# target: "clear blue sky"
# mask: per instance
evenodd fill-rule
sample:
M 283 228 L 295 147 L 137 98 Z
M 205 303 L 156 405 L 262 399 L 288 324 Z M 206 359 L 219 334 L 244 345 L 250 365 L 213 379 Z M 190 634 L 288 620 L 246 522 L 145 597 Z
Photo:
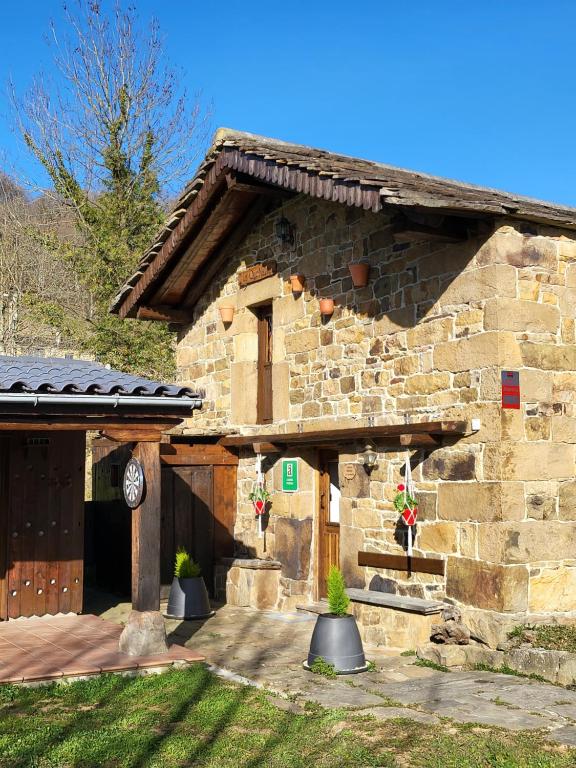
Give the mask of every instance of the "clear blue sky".
M 576 3 L 572 0 L 312 0 L 201 0 L 133 0 L 143 18 L 153 14 L 160 20 L 171 62 L 185 70 L 189 92 L 199 89 L 214 102 L 213 127 L 223 125 L 576 206 L 576 59 L 575 55 Z M 40 67 L 48 68 L 50 61 L 43 38 L 50 19 L 62 16 L 59 0 L 4 0 L 0 6 L 1 80 L 11 76 L 21 88 Z M 0 124 L 0 152 L 10 159 L 19 151 L 3 109 Z

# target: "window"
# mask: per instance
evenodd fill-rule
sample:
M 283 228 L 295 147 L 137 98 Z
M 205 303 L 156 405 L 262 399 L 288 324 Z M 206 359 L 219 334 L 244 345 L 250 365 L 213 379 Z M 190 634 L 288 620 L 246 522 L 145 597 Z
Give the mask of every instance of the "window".
M 272 304 L 260 307 L 257 312 L 258 324 L 258 375 L 257 398 L 257 422 L 263 424 L 273 422 L 272 389 Z

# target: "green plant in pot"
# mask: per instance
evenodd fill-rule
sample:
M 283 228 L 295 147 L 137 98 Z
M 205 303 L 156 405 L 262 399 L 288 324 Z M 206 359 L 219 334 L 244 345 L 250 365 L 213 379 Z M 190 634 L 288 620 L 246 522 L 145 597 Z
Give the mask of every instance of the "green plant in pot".
M 191 557 L 185 548 L 179 547 L 176 553 L 175 560 L 174 578 L 171 586 L 166 614 L 167 618 L 190 619 L 206 618 L 214 613 L 211 609 L 209 599 L 204 580 L 201 574 L 201 568 Z
M 337 674 L 352 674 L 365 671 L 370 667 L 366 662 L 362 643 L 355 618 L 352 614 L 348 613 L 350 599 L 347 594 L 342 572 L 337 567 L 331 566 L 327 581 L 327 592 L 329 612 L 319 615 L 312 635 L 308 657 L 304 665 L 309 670 L 317 659 L 321 659 L 328 664 L 333 666 Z

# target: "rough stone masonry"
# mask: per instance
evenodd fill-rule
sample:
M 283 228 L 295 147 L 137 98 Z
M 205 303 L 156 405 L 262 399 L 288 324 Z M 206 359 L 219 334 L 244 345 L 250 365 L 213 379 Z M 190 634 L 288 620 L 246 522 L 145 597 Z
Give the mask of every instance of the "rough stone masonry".
M 406 453 L 379 447 L 379 462 L 372 474 L 345 471 L 349 463 L 357 467 L 362 446 L 340 453 L 340 560 L 349 586 L 452 601 L 461 607 L 474 636 L 493 644 L 508 625 L 537 616 L 570 619 L 576 607 L 576 338 L 576 242 L 571 231 L 523 222 L 485 224 L 474 236 L 461 243 L 395 243 L 389 214 L 368 212 L 299 195 L 264 217 L 235 250 L 227 265 L 196 306 L 193 323 L 179 333 L 177 356 L 179 379 L 206 390 L 204 410 L 189 424 L 189 433 L 255 433 L 256 414 L 257 336 L 255 306 L 264 301 L 272 301 L 274 422 L 266 427 L 271 432 L 317 429 L 435 419 L 481 420 L 480 430 L 437 450 L 412 452 L 420 514 L 415 539 L 415 556 L 445 558 L 446 577 L 358 567 L 358 550 L 402 554 L 393 499 Z M 266 482 L 273 493 L 266 539 L 258 538 L 252 506 L 247 497 L 255 472 L 253 452 L 245 450 L 240 457 L 236 535 L 241 550 L 283 563 L 273 597 L 266 589 L 266 605 L 285 610 L 314 597 L 317 475 L 314 452 L 296 451 L 302 463 L 301 491 L 290 495 L 279 492 L 279 463 L 269 462 Z M 384 644 L 413 646 L 414 632 L 424 638 L 432 623 L 427 620 L 415 630 L 411 616 L 386 616 L 382 609 L 366 606 L 356 608 L 366 639 Z M 521 410 L 501 409 L 500 375 L 503 369 L 520 371 Z M 247 266 L 275 258 L 279 274 L 240 289 L 237 275 Z M 347 266 L 356 260 L 370 263 L 368 287 L 355 290 Z M 282 216 L 292 222 L 294 244 L 279 243 L 274 224 Z M 326 322 L 319 312 L 319 297 L 334 298 L 336 310 Z M 234 304 L 236 311 L 230 327 L 223 327 L 217 307 Z M 304 274 L 306 287 L 299 297 L 291 293 L 289 275 Z

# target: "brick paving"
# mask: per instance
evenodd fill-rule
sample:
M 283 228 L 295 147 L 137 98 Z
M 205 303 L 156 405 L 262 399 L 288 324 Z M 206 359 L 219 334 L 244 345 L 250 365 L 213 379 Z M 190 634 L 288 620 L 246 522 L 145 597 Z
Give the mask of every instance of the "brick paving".
M 80 616 L 72 615 L 20 619 L 0 623 L 0 683 L 14 683 L 46 681 L 64 678 L 99 674 L 103 672 L 125 672 L 154 667 L 168 667 L 177 662 L 192 662 L 204 660 L 204 656 L 196 650 L 187 648 L 174 641 L 167 654 L 154 656 L 129 656 L 118 651 L 118 641 L 123 626 L 89 614 Z

